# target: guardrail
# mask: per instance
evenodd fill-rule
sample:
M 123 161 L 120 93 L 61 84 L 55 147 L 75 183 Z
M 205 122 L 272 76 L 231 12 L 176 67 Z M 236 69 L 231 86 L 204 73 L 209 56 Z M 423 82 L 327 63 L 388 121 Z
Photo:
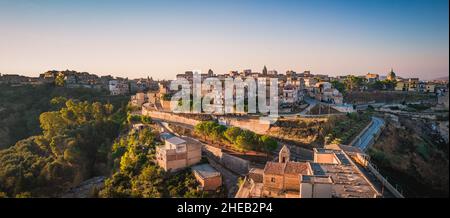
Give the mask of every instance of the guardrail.
M 382 183 L 383 187 L 387 188 L 395 197 L 400 198 L 404 198 L 404 197 L 401 192 L 398 191 L 396 187 L 395 187 L 383 176 L 381 174 L 372 163 L 367 163 L 369 164 L 365 167 Z
M 388 189 L 395 197 L 400 198 L 404 198 L 404 197 L 401 192 L 397 190 L 397 188 L 392 185 L 377 169 L 373 164 L 367 161 L 364 167 L 370 171 L 381 183 L 384 187 Z M 362 135 L 366 133 L 366 131 L 374 125 L 374 123 L 373 118 L 368 125 L 355 137 L 349 145 L 351 146 L 355 146 L 355 145 L 360 139 Z M 383 129 L 384 129 L 385 125 L 383 124 L 378 131 L 377 131 L 369 142 L 366 148 L 369 147 L 374 144 L 376 139 L 380 136 Z

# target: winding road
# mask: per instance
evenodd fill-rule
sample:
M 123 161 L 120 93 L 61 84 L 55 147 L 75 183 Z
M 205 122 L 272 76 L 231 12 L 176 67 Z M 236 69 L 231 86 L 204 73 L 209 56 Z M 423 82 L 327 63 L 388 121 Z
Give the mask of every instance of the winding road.
M 365 151 L 370 145 L 374 138 L 376 134 L 378 134 L 381 129 L 384 125 L 385 123 L 383 119 L 376 117 L 372 117 L 372 122 L 371 126 L 367 129 L 365 131 L 362 135 L 360 135 L 353 146 L 357 146 L 359 148 L 363 151 Z

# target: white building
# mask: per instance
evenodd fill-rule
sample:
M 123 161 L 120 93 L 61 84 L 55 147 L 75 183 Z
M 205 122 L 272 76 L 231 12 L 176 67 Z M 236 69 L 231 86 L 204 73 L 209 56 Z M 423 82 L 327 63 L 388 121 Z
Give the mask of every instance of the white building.
M 302 96 L 300 93 L 299 89 L 295 86 L 291 84 L 288 84 L 284 86 L 283 91 L 283 95 L 282 97 L 283 103 L 292 104 L 296 103 L 302 100 Z
M 129 86 L 127 81 L 125 80 L 110 80 L 109 83 L 109 90 L 111 95 L 121 95 L 129 93 Z
M 337 89 L 333 88 L 332 89 L 332 84 L 328 82 L 320 82 L 315 84 L 315 87 L 312 95 L 314 96 L 316 100 L 321 101 L 328 102 L 336 104 L 343 104 L 343 96 Z

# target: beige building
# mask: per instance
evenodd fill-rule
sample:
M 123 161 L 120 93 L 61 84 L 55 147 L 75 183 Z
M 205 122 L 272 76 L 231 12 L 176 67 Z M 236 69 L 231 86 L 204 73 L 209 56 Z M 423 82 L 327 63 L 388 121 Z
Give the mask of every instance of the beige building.
M 422 90 L 420 86 L 420 82 L 418 78 L 400 79 L 401 78 L 397 79 L 397 83 L 395 89 L 397 91 L 418 91 Z M 423 86 L 423 90 L 428 91 L 434 92 L 435 87 L 431 84 L 427 84 L 424 88 Z
M 370 83 L 371 83 L 375 82 L 379 80 L 379 75 L 377 74 L 368 73 L 367 75 L 366 73 L 366 80 Z
M 303 96 L 300 94 L 299 89 L 295 86 L 289 83 L 283 87 L 282 98 L 282 102 L 288 104 L 294 104 L 299 102 L 303 100 Z
M 141 93 L 136 93 L 136 95 L 131 96 L 131 103 L 133 106 L 140 107 L 146 102 L 147 102 L 147 97 L 145 93 L 139 92 Z
M 314 97 L 316 100 L 321 101 L 337 104 L 343 104 L 343 96 L 337 89 L 333 88 L 332 89 L 332 84 L 328 82 L 318 82 L 320 83 L 316 83 L 315 87 L 312 92 L 310 92 L 311 97 Z
M 221 174 L 210 165 L 208 164 L 200 164 L 202 165 L 197 165 L 192 167 L 192 171 L 197 181 L 200 183 L 202 190 L 207 191 L 214 191 L 218 189 L 222 184 L 222 178 Z
M 418 89 L 419 79 L 417 78 L 409 78 L 408 81 L 408 91 L 417 91 Z
M 307 198 L 318 197 L 331 197 L 331 189 L 332 181 L 329 176 L 317 176 L 313 175 L 313 170 L 309 162 L 298 162 L 290 161 L 290 151 L 285 145 L 279 152 L 278 162 L 267 162 L 263 172 L 262 196 L 265 197 Z
M 189 144 L 184 140 L 178 137 L 173 136 L 165 140 L 165 144 L 161 146 L 156 146 L 156 157 L 158 165 L 162 168 L 167 171 L 174 171 L 182 169 L 193 165 L 201 161 L 201 145 L 193 144 Z
M 148 103 L 149 103 L 153 105 L 156 103 L 157 97 L 158 92 L 154 91 L 150 91 L 146 93 L 148 94 L 147 95 Z
M 402 80 L 398 80 L 396 84 L 395 91 L 407 91 L 408 89 L 408 83 L 406 81 Z

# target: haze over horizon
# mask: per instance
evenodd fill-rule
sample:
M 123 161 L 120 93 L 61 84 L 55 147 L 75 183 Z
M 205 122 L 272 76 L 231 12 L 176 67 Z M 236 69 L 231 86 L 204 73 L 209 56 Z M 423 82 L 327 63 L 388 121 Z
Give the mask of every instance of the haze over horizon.
M 234 0 L 202 1 L 198 0 L 132 1 L 103 0 L 89 1 L 68 1 L 46 0 L 40 1 L 22 0 L 12 1 L 0 0 L 0 70 L 2 74 L 15 73 L 34 77 L 48 70 L 74 70 L 106 75 L 134 78 L 150 76 L 159 79 L 173 79 L 176 74 L 189 70 L 199 69 L 205 72 L 211 68 L 216 73 L 225 73 L 231 70 L 251 69 L 260 73 L 264 65 L 281 73 L 289 69 L 299 72 L 307 70 L 319 74 L 339 75 L 375 73 L 386 75 L 392 67 L 399 76 L 432 79 L 449 75 L 449 17 L 447 0 L 366 0 L 362 1 L 350 0 L 340 1 L 324 0 L 314 1 Z

